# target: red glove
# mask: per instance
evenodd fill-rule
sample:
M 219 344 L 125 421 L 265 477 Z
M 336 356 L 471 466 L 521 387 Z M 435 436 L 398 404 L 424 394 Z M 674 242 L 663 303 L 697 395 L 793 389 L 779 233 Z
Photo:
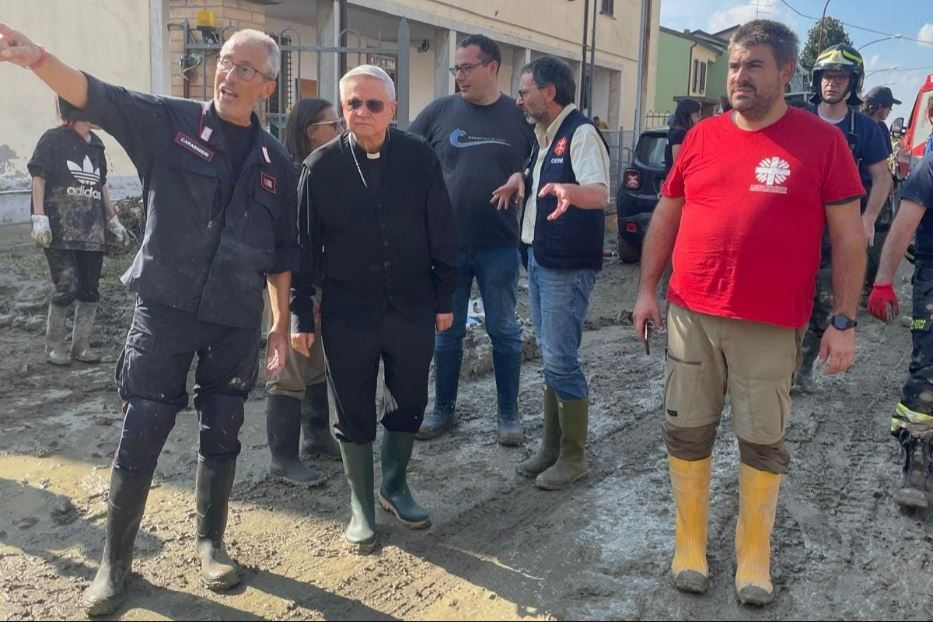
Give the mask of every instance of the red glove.
M 886 322 L 896 316 L 899 312 L 899 306 L 897 297 L 891 284 L 875 284 L 868 298 L 868 309 L 871 314 L 877 318 Z M 891 309 L 891 313 L 889 316 L 889 305 Z

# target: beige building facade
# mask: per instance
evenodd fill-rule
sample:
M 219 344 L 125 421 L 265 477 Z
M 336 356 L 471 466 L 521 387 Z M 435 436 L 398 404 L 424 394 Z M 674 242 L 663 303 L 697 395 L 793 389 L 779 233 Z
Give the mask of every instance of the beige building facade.
M 500 89 L 509 96 L 515 96 L 521 66 L 542 55 L 553 54 L 565 59 L 576 71 L 579 93 L 586 68 L 582 61 L 585 9 L 590 18 L 585 37 L 591 41 L 593 13 L 596 17 L 595 69 L 587 112 L 607 121 L 611 128 L 633 129 L 639 101 L 645 111 L 654 97 L 660 0 L 363 0 L 85 0 L 0 0 L 0 15 L 69 62 L 101 78 L 137 90 L 197 99 L 209 98 L 219 44 L 235 29 L 250 27 L 268 32 L 283 45 L 283 69 L 278 94 L 260 112 L 275 131 L 292 104 L 301 97 L 320 96 L 335 102 L 341 63 L 336 47 L 344 45 L 346 68 L 369 62 L 385 67 L 396 79 L 400 88 L 399 126 L 405 127 L 433 98 L 455 93 L 455 82 L 449 71 L 458 41 L 475 32 L 494 38 L 502 49 Z M 0 223 L 28 220 L 28 160 L 39 135 L 56 124 L 53 99 L 36 79 L 20 68 L 0 66 L 6 87 L 0 93 L 0 107 L 14 113 L 6 118 L 0 144 Z M 104 136 L 115 197 L 140 191 L 134 167 L 113 139 Z M 398 43 L 407 36 L 404 53 Z

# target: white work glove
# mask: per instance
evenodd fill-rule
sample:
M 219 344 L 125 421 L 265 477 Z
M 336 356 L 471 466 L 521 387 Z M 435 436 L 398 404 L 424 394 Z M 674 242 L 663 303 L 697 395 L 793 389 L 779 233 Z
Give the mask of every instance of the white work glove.
M 41 247 L 46 248 L 50 247 L 52 240 L 52 233 L 50 227 L 48 215 L 31 215 L 32 225 L 31 238 Z
M 109 230 L 117 239 L 120 244 L 125 247 L 129 245 L 130 241 L 130 237 L 128 232 L 119 220 L 118 216 L 115 215 L 108 221 L 107 226 Z

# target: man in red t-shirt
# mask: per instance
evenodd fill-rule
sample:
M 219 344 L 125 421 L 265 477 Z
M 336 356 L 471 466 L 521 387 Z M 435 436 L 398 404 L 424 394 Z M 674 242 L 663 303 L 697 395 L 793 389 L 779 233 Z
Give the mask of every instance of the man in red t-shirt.
M 669 261 L 674 263 L 669 289 L 667 378 L 665 384 L 666 420 L 663 427 L 677 512 L 672 576 L 678 589 L 703 593 L 708 587 L 706 541 L 712 450 L 727 390 L 731 397 L 733 427 L 740 443 L 739 514 L 736 531 L 736 591 L 742 603 L 765 604 L 774 598 L 770 576 L 770 535 L 774 524 L 780 480 L 790 460 L 784 444 L 784 430 L 790 415 L 790 387 L 804 330 L 810 315 L 824 223 L 828 226 L 833 250 L 834 327 L 824 333 L 820 359 L 829 375 L 847 370 L 855 355 L 854 318 L 866 261 L 858 198 L 864 192 L 843 134 L 806 111 L 788 108 L 782 96 L 796 66 L 797 38 L 784 24 L 758 19 L 737 29 L 729 45 L 728 93 L 734 112 L 705 120 L 692 129 L 664 186 L 644 244 L 640 290 L 633 316 L 637 333 L 642 338 L 646 320 L 662 324 L 655 289 Z

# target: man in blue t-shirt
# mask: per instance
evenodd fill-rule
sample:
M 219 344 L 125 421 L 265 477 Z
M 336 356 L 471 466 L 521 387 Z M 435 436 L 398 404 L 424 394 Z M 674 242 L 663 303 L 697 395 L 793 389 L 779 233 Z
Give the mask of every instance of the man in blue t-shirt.
M 885 322 L 898 313 L 898 301 L 892 285 L 899 264 L 911 240 L 915 236 L 915 266 L 913 280 L 913 298 L 911 330 L 913 346 L 908 378 L 902 389 L 901 399 L 891 420 L 891 431 L 900 444 L 904 453 L 903 469 L 904 480 L 894 497 L 899 504 L 910 507 L 927 508 L 933 501 L 933 491 L 927 477 L 933 466 L 933 369 L 933 260 L 933 154 L 927 154 L 902 186 L 900 205 L 882 252 L 880 264 L 869 300 L 869 312 Z
M 498 91 L 498 73 L 501 63 L 501 52 L 494 40 L 482 35 L 471 35 L 458 44 L 451 72 L 456 79 L 460 93 L 434 100 L 418 116 L 408 130 L 424 137 L 434 149 L 440 161 L 454 212 L 458 242 L 459 285 L 453 295 L 454 322 L 450 329 L 436 335 L 434 357 L 436 390 L 434 410 L 425 419 L 416 437 L 423 440 L 440 436 L 456 424 L 455 408 L 462 360 L 466 319 L 474 278 L 483 300 L 486 330 L 491 340 L 498 401 L 498 443 L 508 446 L 522 445 L 524 437 L 517 401 L 522 353 L 522 336 L 515 314 L 520 260 L 518 245 L 519 227 L 516 204 L 489 200 L 494 190 L 525 169 L 532 147 L 533 133 L 513 100 Z
M 886 165 L 890 149 L 890 141 L 886 142 L 878 124 L 869 117 L 856 111 L 854 107 L 860 105 L 862 100 L 858 96 L 864 77 L 864 67 L 861 55 L 850 46 L 839 44 L 828 48 L 819 55 L 814 65 L 812 88 L 814 94 L 812 111 L 826 121 L 837 126 L 846 137 L 866 193 L 862 199 L 863 226 L 870 258 L 876 234 L 887 232 L 887 220 L 878 218 L 891 191 L 892 177 Z M 829 237 L 824 233 L 821 266 L 817 276 L 817 286 L 811 318 L 802 346 L 801 368 L 795 378 L 794 389 L 804 392 L 813 392 L 815 387 L 812 377 L 812 367 L 819 353 L 820 343 L 832 312 Z M 878 264 L 869 260 L 868 278 L 872 280 Z M 883 239 L 878 240 L 879 248 L 883 243 Z

